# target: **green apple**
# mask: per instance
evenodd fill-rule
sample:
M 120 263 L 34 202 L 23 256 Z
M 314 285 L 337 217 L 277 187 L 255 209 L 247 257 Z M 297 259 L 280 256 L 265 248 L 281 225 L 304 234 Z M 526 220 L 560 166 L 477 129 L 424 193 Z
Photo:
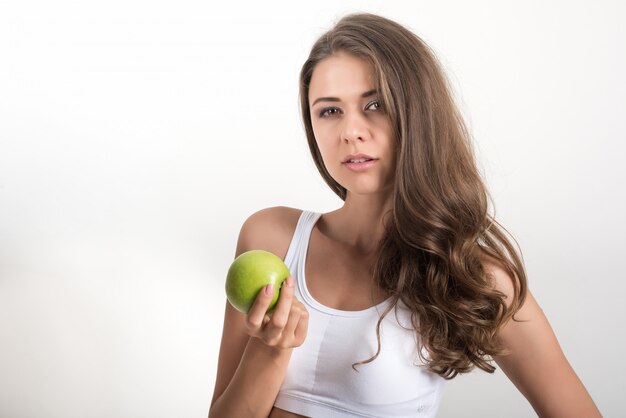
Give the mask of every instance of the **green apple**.
M 272 310 L 275 306 L 279 297 L 280 287 L 285 279 L 291 275 L 287 267 L 279 257 L 270 252 L 262 250 L 250 250 L 239 255 L 233 262 L 228 270 L 225 287 L 227 298 L 233 307 L 242 312 L 247 313 L 254 302 L 258 294 L 266 285 L 270 284 L 274 285 L 274 296 L 269 306 L 268 311 Z

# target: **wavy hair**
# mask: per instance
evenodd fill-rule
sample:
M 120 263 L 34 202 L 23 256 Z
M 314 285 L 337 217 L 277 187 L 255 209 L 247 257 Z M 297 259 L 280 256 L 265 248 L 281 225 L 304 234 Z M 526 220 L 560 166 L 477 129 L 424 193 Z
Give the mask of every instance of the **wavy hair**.
M 299 90 L 301 113 L 309 147 L 316 166 L 326 183 L 342 200 L 346 199 L 346 189 L 333 179 L 325 167 L 313 132 L 309 102 L 309 86 L 314 68 L 318 62 L 338 52 L 345 52 L 361 58 L 371 65 L 380 100 L 392 126 L 397 146 L 392 208 L 384 217 L 385 234 L 379 244 L 373 272 L 375 282 L 394 301 L 377 322 L 378 351 L 371 357 L 352 366 L 373 361 L 380 353 L 380 329 L 383 318 L 401 301 L 410 309 L 412 325 L 418 337 L 418 354 L 430 371 L 449 380 L 476 367 L 491 373 L 495 370 L 489 358 L 507 352 L 496 337 L 499 328 L 519 310 L 526 298 L 527 280 L 521 256 L 507 237 L 506 231 L 489 212 L 489 202 L 493 202 L 477 169 L 469 132 L 454 102 L 448 82 L 434 52 L 416 35 L 398 23 L 383 17 L 366 13 L 346 15 L 315 42 L 301 70 Z M 493 277 L 488 274 L 483 263 L 487 256 L 496 260 L 513 278 L 513 296 L 509 307 L 505 302 L 505 295 L 495 289 Z

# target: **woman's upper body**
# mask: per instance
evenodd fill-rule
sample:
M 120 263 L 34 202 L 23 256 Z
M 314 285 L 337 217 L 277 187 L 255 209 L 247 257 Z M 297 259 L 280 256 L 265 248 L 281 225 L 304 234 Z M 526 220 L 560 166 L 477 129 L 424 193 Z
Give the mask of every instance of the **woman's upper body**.
M 517 317 L 521 322 L 509 321 L 498 335 L 511 354 L 494 359 L 520 391 L 529 401 L 540 417 L 591 417 L 600 415 L 584 387 L 565 357 L 543 312 L 530 292 Z M 323 215 L 312 230 L 308 250 L 306 269 L 310 276 L 307 282 L 309 292 L 320 302 L 331 307 L 353 310 L 364 309 L 385 297 L 372 300 L 369 290 L 356 288 L 341 291 L 341 283 L 325 283 L 331 290 L 326 292 L 313 285 L 316 279 L 315 270 L 334 266 L 341 271 L 348 253 L 342 251 L 342 244 L 329 239 L 322 231 L 327 227 L 324 217 L 332 218 L 333 213 Z M 285 207 L 276 207 L 262 210 L 250 216 L 242 226 L 237 247 L 236 255 L 251 249 L 266 249 L 285 259 L 302 210 Z M 212 404 L 222 395 L 231 382 L 248 342 L 259 342 L 259 338 L 251 337 L 247 334 L 245 314 L 237 311 L 227 303 L 217 376 Z M 496 279 L 496 287 L 510 297 L 512 293 L 511 279 L 505 271 L 497 265 L 486 260 L 486 264 Z M 301 416 L 274 407 L 275 397 L 266 402 L 265 410 L 248 416 L 295 417 Z M 285 367 L 274 386 L 277 395 L 287 371 Z M 235 398 L 241 400 L 246 398 L 247 394 L 237 392 Z M 266 379 L 256 384 L 269 385 Z M 295 348 L 281 349 L 288 353 Z M 358 264 L 359 257 L 350 261 Z
M 487 210 L 487 193 L 471 153 L 467 133 L 433 53 L 415 35 L 394 22 L 368 14 L 348 16 L 318 40 L 302 70 L 300 81 L 301 105 L 309 147 L 318 170 L 331 189 L 345 202 L 338 210 L 323 214 L 312 227 L 306 260 L 306 291 L 323 306 L 342 311 L 362 311 L 389 299 L 392 306 L 408 307 L 411 328 L 416 336 L 416 353 L 428 353 L 424 361 L 429 372 L 448 379 L 477 367 L 492 373 L 491 356 L 542 416 L 599 416 L 598 410 L 567 361 L 541 308 L 527 289 L 524 269 L 516 251 Z M 309 339 L 319 339 L 320 327 L 313 323 L 309 337 L 309 310 L 298 297 L 297 284 L 289 277 L 281 289 L 277 307 L 270 316 L 265 313 L 274 290 L 269 287 L 260 292 L 247 316 L 226 305 L 215 390 L 209 415 L 213 417 L 294 416 L 294 412 L 274 407 L 290 367 L 291 356 Z M 258 211 L 243 223 L 235 256 L 249 250 L 262 249 L 286 258 L 302 210 L 278 207 Z M 366 366 L 385 357 L 380 345 L 388 342 L 380 338 L 376 353 L 364 362 Z M 373 331 L 384 331 L 384 312 Z M 295 356 L 294 367 L 302 366 Z

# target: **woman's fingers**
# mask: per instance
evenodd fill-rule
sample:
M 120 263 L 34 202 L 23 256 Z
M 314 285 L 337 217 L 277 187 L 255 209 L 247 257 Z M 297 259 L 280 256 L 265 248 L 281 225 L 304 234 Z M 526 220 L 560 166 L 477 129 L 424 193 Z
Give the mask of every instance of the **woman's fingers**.
M 294 291 L 293 279 L 289 276 L 283 283 L 280 292 L 279 298 L 274 310 L 271 314 L 270 319 L 263 331 L 263 339 L 269 344 L 274 345 L 281 336 L 284 328 L 287 323 L 292 306 Z
M 257 336 L 264 325 L 264 320 L 266 313 L 274 294 L 274 285 L 266 285 L 259 293 L 256 298 L 246 317 L 246 323 L 249 334 Z
M 247 316 L 247 327 L 249 335 L 262 339 L 267 345 L 288 348 L 301 345 L 306 337 L 308 322 L 308 313 L 303 304 L 294 298 L 295 286 L 293 277 L 288 277 L 282 284 L 277 304 L 272 312 L 266 313 L 274 293 L 274 287 L 270 285 L 264 287 L 257 297 Z
M 284 329 L 283 334 L 290 347 L 301 345 L 304 341 L 304 337 L 306 336 L 306 323 L 308 323 L 308 312 L 304 306 L 299 301 L 295 300 L 292 306 L 288 321 Z M 302 328 L 304 325 L 304 334 L 300 341 L 297 334 L 302 334 L 302 331 L 297 330 Z
M 268 324 L 267 315 L 269 306 L 274 296 L 274 285 L 268 284 L 260 291 L 255 300 L 247 315 L 247 322 L 248 332 L 252 335 L 258 336 L 259 332 Z M 291 301 L 293 297 L 293 279 L 289 277 L 283 284 L 280 292 L 278 301 L 274 308 L 270 321 L 273 327 L 280 326 L 282 320 L 286 323 L 286 319 L 291 306 Z M 291 285 L 286 284 L 289 281 Z
M 302 305 L 300 316 L 296 327 L 294 331 L 294 337 L 293 346 L 299 346 L 303 344 L 306 338 L 308 330 L 308 324 L 309 314 L 305 307 Z
M 271 314 L 272 320 L 269 322 L 282 327 L 286 324 L 291 307 L 294 293 L 294 285 L 292 277 L 288 277 L 283 283 L 281 287 L 279 298 L 274 310 Z

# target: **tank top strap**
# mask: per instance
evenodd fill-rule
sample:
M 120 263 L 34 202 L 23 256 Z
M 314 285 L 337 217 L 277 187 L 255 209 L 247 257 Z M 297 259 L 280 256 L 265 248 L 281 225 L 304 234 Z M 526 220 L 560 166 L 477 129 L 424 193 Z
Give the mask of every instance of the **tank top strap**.
M 298 221 L 284 261 L 295 280 L 297 277 L 298 265 L 307 248 L 311 231 L 316 222 L 322 214 L 321 213 L 303 210 Z

